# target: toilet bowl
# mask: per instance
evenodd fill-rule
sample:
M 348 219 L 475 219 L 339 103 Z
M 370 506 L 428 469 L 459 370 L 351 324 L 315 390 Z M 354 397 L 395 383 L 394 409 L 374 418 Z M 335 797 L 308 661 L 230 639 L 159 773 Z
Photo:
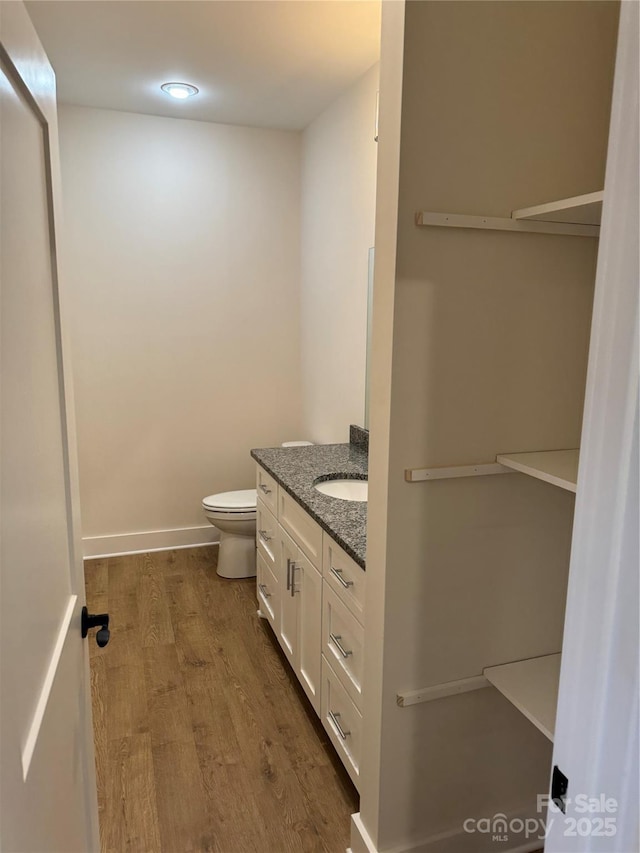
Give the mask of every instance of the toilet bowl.
M 221 532 L 217 572 L 219 576 L 226 578 L 247 578 L 256 576 L 256 545 L 255 541 L 257 506 L 257 493 L 255 489 L 232 491 L 211 495 L 203 499 L 202 506 L 207 520 Z M 297 440 L 282 443 L 282 447 L 295 447 L 312 445 L 311 441 Z
M 255 488 L 216 494 L 203 498 L 202 505 L 207 520 L 221 532 L 217 574 L 225 578 L 247 578 L 256 576 L 255 536 L 256 526 L 256 506 L 257 496 Z

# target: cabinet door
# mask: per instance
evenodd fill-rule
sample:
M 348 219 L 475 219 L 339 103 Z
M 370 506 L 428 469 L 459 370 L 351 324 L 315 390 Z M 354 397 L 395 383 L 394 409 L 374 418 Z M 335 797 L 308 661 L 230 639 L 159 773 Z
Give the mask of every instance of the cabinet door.
M 265 504 L 271 512 L 275 515 L 277 514 L 277 507 L 278 485 L 274 478 L 265 471 L 259 464 L 256 471 L 256 487 L 257 495 Z
M 331 667 L 323 656 L 322 661 L 321 720 L 356 788 L 360 791 L 360 770 L 361 748 L 362 716 L 353 703 Z
M 322 529 L 319 525 L 284 489 L 280 488 L 278 502 L 278 520 L 281 525 L 297 544 L 314 565 L 321 566 L 322 560 Z
M 364 623 L 364 608 L 366 573 L 327 533 L 323 531 L 323 575 L 327 583 L 355 616 L 362 626 Z
M 258 550 L 257 555 L 257 597 L 261 613 L 268 620 L 277 636 L 278 633 L 280 616 L 279 591 L 279 584 L 276 577 L 260 552 Z
M 320 715 L 321 655 L 322 577 L 299 548 L 298 555 L 294 565 L 292 578 L 294 595 L 298 606 L 298 648 L 296 672 L 303 687 L 316 712 Z
M 256 537 L 257 549 L 271 569 L 275 574 L 278 556 L 278 524 L 275 518 L 260 498 L 258 498 L 256 512 Z
M 298 602 L 291 585 L 291 576 L 293 572 L 293 566 L 298 558 L 299 550 L 297 546 L 281 527 L 279 528 L 278 537 L 280 551 L 278 564 L 279 572 L 280 614 L 278 638 L 283 649 L 293 668 L 297 671 L 298 653 Z
M 361 710 L 364 638 L 364 630 L 358 621 L 325 580 L 323 594 L 322 652 L 357 708 Z

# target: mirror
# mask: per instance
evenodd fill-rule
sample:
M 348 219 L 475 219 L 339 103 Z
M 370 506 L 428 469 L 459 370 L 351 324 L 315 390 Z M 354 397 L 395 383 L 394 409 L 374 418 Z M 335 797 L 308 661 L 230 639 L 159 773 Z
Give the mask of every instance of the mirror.
M 374 268 L 375 248 L 373 247 L 368 250 L 368 280 L 367 303 L 367 323 L 366 346 L 365 391 L 365 400 L 364 427 L 369 430 L 370 386 L 371 360 L 372 307 L 373 295 Z

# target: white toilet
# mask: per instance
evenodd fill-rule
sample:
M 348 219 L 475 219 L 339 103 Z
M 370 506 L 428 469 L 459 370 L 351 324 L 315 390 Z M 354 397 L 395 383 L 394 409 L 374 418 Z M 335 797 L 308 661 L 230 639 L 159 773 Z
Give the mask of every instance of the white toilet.
M 217 572 L 219 576 L 232 579 L 256 577 L 256 545 L 255 541 L 257 504 L 257 493 L 255 489 L 249 489 L 216 494 L 203 498 L 202 505 L 206 518 L 221 532 Z M 307 446 L 313 443 L 308 441 L 290 441 L 282 443 L 281 447 Z
M 217 572 L 222 578 L 247 578 L 256 576 L 255 536 L 256 526 L 256 504 L 257 496 L 255 488 L 216 494 L 203 498 L 202 505 L 206 518 L 221 532 Z

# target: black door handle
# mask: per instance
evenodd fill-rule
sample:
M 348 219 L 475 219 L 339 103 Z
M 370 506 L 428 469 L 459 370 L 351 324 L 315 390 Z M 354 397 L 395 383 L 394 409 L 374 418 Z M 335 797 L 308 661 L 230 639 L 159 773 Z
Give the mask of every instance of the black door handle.
M 86 606 L 83 606 L 81 614 L 81 629 L 82 637 L 86 639 L 89 629 L 97 627 L 101 627 L 97 633 L 96 638 L 97 645 L 104 648 L 108 643 L 110 638 L 109 623 L 109 614 L 89 614 Z

